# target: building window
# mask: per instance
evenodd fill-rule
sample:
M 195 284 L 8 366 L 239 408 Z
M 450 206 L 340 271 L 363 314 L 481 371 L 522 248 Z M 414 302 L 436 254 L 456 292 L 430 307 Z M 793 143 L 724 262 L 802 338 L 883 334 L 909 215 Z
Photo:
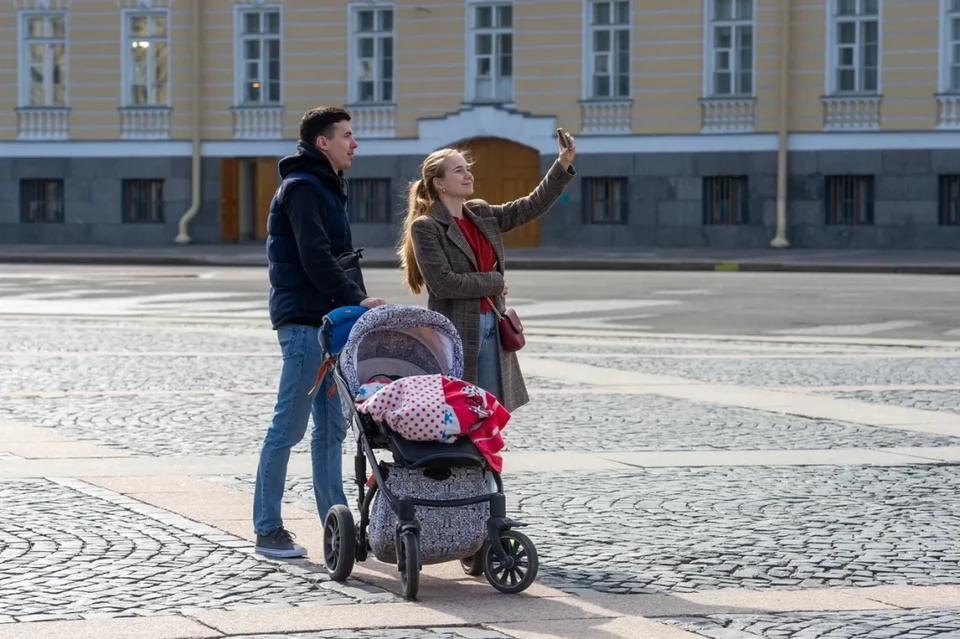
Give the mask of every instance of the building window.
M 946 49 L 943 54 L 947 65 L 945 83 L 945 90 L 953 92 L 960 92 L 960 0 L 949 0 L 945 27 L 946 31 L 944 42 Z
M 708 95 L 717 97 L 728 96 L 749 96 L 753 94 L 754 31 L 753 20 L 753 0 L 713 0 L 710 29 L 707 35 L 709 40 L 707 68 L 710 69 Z
M 394 98 L 394 13 L 392 8 L 379 7 L 355 8 L 353 26 L 352 49 L 355 57 L 351 65 L 355 74 L 353 83 L 354 101 L 364 103 L 392 103 Z
M 239 79 L 238 96 L 238 103 L 245 105 L 279 105 L 281 101 L 281 16 L 280 9 L 276 7 L 254 9 L 248 8 L 240 9 L 238 15 L 239 32 L 238 37 L 239 56 L 237 56 L 240 67 L 237 74 Z
M 55 179 L 25 179 L 20 181 L 20 195 L 21 223 L 64 223 L 64 185 L 63 180 Z
M 513 6 L 509 4 L 481 4 L 473 6 L 471 43 L 473 48 L 468 57 L 473 59 L 473 79 L 472 94 L 467 98 L 475 102 L 513 102 Z
M 164 13 L 125 13 L 125 83 L 124 106 L 134 107 L 169 106 L 169 56 L 168 15 Z
M 122 186 L 123 202 L 122 214 L 124 223 L 164 223 L 163 204 L 163 180 L 141 179 L 133 179 L 131 180 L 123 180 Z
M 726 225 L 745 224 L 748 219 L 748 178 L 744 176 L 703 177 L 703 211 L 704 225 Z
M 960 226 L 960 176 L 956 175 L 940 176 L 939 219 L 940 226 Z
M 585 178 L 583 182 L 583 198 L 585 210 L 584 220 L 586 224 L 626 224 L 629 216 L 628 205 L 628 182 L 626 178 Z
M 630 60 L 631 56 L 630 35 L 630 2 L 625 1 L 596 0 L 589 3 L 590 54 L 589 65 L 590 81 L 589 96 L 596 99 L 611 98 L 630 98 Z
M 831 225 L 873 225 L 874 205 L 874 178 L 870 176 L 826 176 L 826 224 Z
M 349 200 L 348 204 L 350 215 L 351 223 L 391 223 L 390 196 L 390 179 L 352 179 L 349 183 Z
M 23 13 L 21 18 L 20 87 L 20 104 L 26 107 L 66 107 L 66 42 L 65 15 L 61 13 Z
M 834 16 L 833 38 L 834 42 L 834 85 L 833 89 L 835 93 L 877 93 L 879 86 L 879 0 L 833 0 Z

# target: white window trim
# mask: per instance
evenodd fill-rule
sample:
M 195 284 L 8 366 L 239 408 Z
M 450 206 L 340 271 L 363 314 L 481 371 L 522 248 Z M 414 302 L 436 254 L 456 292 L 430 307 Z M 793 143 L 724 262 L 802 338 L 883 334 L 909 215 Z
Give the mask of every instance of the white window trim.
M 730 99 L 756 97 L 757 81 L 757 0 L 753 0 L 751 25 L 752 29 L 752 77 L 751 86 L 752 90 L 750 94 L 744 94 L 716 95 L 714 91 L 714 65 L 715 61 L 714 48 L 714 22 L 712 18 L 715 0 L 704 0 L 703 45 L 704 56 L 703 65 L 702 96 L 709 99 L 713 98 L 720 99 L 728 98 Z
M 70 84 L 69 27 L 66 11 L 58 10 L 32 9 L 19 11 L 17 23 L 18 71 L 18 104 L 20 108 L 45 108 L 54 109 L 69 108 L 70 100 Z M 35 16 L 59 16 L 63 18 L 64 24 L 64 106 L 53 105 L 40 107 L 30 107 L 29 102 L 29 57 L 26 45 L 26 22 L 28 18 Z
M 883 0 L 878 0 L 878 10 L 876 18 L 878 23 L 878 42 L 877 88 L 875 92 L 850 94 L 846 93 L 838 93 L 836 87 L 836 69 L 837 57 L 836 53 L 837 43 L 836 15 L 837 11 L 837 0 L 828 0 L 826 4 L 826 39 L 824 90 L 826 97 L 850 95 L 854 96 L 861 95 L 878 96 L 882 95 L 883 85 Z
M 511 106 L 515 104 L 516 84 L 516 8 L 513 0 L 466 0 L 466 8 L 465 33 L 464 37 L 465 47 L 465 70 L 464 101 L 470 105 L 476 101 L 476 44 L 475 23 L 476 19 L 475 10 L 476 5 L 509 5 L 512 9 L 512 22 L 511 33 L 513 37 L 513 54 L 510 99 L 503 102 L 504 105 Z
M 938 89 L 940 94 L 955 93 L 960 92 L 960 86 L 956 89 L 951 89 L 951 76 L 952 48 L 951 39 L 950 10 L 951 0 L 940 0 L 940 44 L 939 48 L 940 58 L 940 65 L 938 77 Z
M 385 104 L 396 104 L 397 100 L 397 22 L 397 14 L 396 5 L 391 2 L 379 2 L 375 0 L 368 0 L 360 2 L 352 2 L 347 5 L 347 37 L 348 49 L 347 56 L 348 104 L 378 105 Z M 379 102 L 366 102 L 360 103 L 357 85 L 357 53 L 354 44 L 354 37 L 357 25 L 357 12 L 361 10 L 376 10 L 378 9 L 391 9 L 393 13 L 393 28 L 392 32 L 393 44 L 393 75 L 392 79 L 393 91 L 393 100 L 387 103 Z
M 170 8 L 131 8 L 122 10 L 121 15 L 122 22 L 121 29 L 121 107 L 127 109 L 171 108 L 172 100 L 173 83 L 172 44 L 171 30 L 172 26 Z M 135 105 L 131 103 L 130 92 L 130 82 L 132 78 L 132 72 L 128 48 L 130 35 L 129 30 L 131 16 L 148 16 L 150 15 L 162 15 L 166 18 L 167 32 L 166 40 L 167 52 L 167 99 L 165 104 L 143 105 Z
M 594 0 L 582 0 L 582 36 L 581 40 L 582 54 L 582 81 L 581 92 L 582 100 L 586 102 L 595 102 L 608 101 L 613 102 L 631 100 L 636 89 L 634 75 L 636 66 L 634 60 L 633 50 L 635 45 L 634 20 L 634 0 L 629 0 L 629 14 L 632 18 L 627 26 L 629 36 L 631 69 L 630 74 L 630 94 L 626 96 L 596 97 L 592 96 L 592 45 L 591 10 Z
M 282 4 L 252 3 L 234 5 L 233 25 L 234 41 L 233 53 L 234 61 L 234 106 L 241 108 L 262 108 L 266 109 L 283 107 L 285 97 L 284 66 L 284 17 Z M 249 12 L 257 12 L 261 13 L 274 11 L 279 13 L 279 32 L 277 36 L 279 40 L 279 57 L 281 61 L 280 74 L 280 90 L 279 101 L 273 102 L 247 103 L 244 98 L 244 67 L 242 31 L 243 31 L 242 14 Z

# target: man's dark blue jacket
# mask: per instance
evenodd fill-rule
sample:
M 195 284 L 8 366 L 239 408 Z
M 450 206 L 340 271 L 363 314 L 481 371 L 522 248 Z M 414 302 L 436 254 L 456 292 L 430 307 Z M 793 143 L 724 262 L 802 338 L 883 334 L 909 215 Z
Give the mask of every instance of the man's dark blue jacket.
M 335 258 L 353 249 L 347 210 L 346 184 L 341 173 L 335 173 L 325 155 L 301 142 L 296 154 L 284 158 L 278 163 L 282 182 L 272 201 L 267 222 L 268 235 L 266 244 L 270 285 L 269 310 L 271 322 L 275 329 L 285 324 L 300 324 L 318 327 L 327 313 L 341 306 L 357 305 L 367 297 L 359 287 L 345 275 Z

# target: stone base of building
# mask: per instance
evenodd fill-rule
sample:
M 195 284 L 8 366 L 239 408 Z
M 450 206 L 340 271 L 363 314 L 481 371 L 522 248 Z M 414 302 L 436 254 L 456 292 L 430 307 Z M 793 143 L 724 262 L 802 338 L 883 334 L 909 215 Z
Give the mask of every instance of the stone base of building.
M 664 153 L 648 154 L 579 154 L 576 163 L 579 176 L 540 225 L 540 245 L 546 247 L 582 246 L 591 248 L 670 247 L 760 248 L 768 246 L 776 231 L 776 153 L 770 152 Z M 189 209 L 191 192 L 190 157 L 82 158 L 5 158 L 0 158 L 0 242 L 129 245 L 172 245 L 181 215 Z M 790 152 L 788 175 L 788 237 L 793 247 L 833 249 L 960 249 L 960 225 L 941 224 L 940 183 L 942 176 L 960 176 L 960 152 L 944 150 Z M 359 156 L 347 177 L 390 179 L 392 223 L 354 224 L 355 244 L 369 247 L 394 245 L 405 200 L 404 189 L 423 158 L 419 156 Z M 872 176 L 872 224 L 828 225 L 826 176 Z M 724 176 L 746 177 L 745 218 L 738 224 L 705 224 L 703 179 Z M 203 158 L 202 210 L 189 227 L 193 243 L 221 243 L 222 158 Z M 588 207 L 585 180 L 592 178 L 625 178 L 628 216 L 623 224 L 586 224 Z M 22 220 L 20 181 L 26 179 L 63 179 L 63 222 L 30 223 Z M 163 179 L 163 220 L 124 224 L 122 182 L 126 179 Z M 543 155 L 540 168 L 544 172 L 555 158 Z

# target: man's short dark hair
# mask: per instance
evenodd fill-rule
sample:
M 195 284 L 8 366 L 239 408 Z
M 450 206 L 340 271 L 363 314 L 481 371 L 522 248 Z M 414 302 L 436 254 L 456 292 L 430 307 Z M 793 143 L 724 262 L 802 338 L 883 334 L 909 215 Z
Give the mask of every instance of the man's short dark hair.
M 337 107 L 317 107 L 306 112 L 302 118 L 299 131 L 301 140 L 313 146 L 319 136 L 332 137 L 337 122 L 352 120 L 350 114 L 344 109 Z

